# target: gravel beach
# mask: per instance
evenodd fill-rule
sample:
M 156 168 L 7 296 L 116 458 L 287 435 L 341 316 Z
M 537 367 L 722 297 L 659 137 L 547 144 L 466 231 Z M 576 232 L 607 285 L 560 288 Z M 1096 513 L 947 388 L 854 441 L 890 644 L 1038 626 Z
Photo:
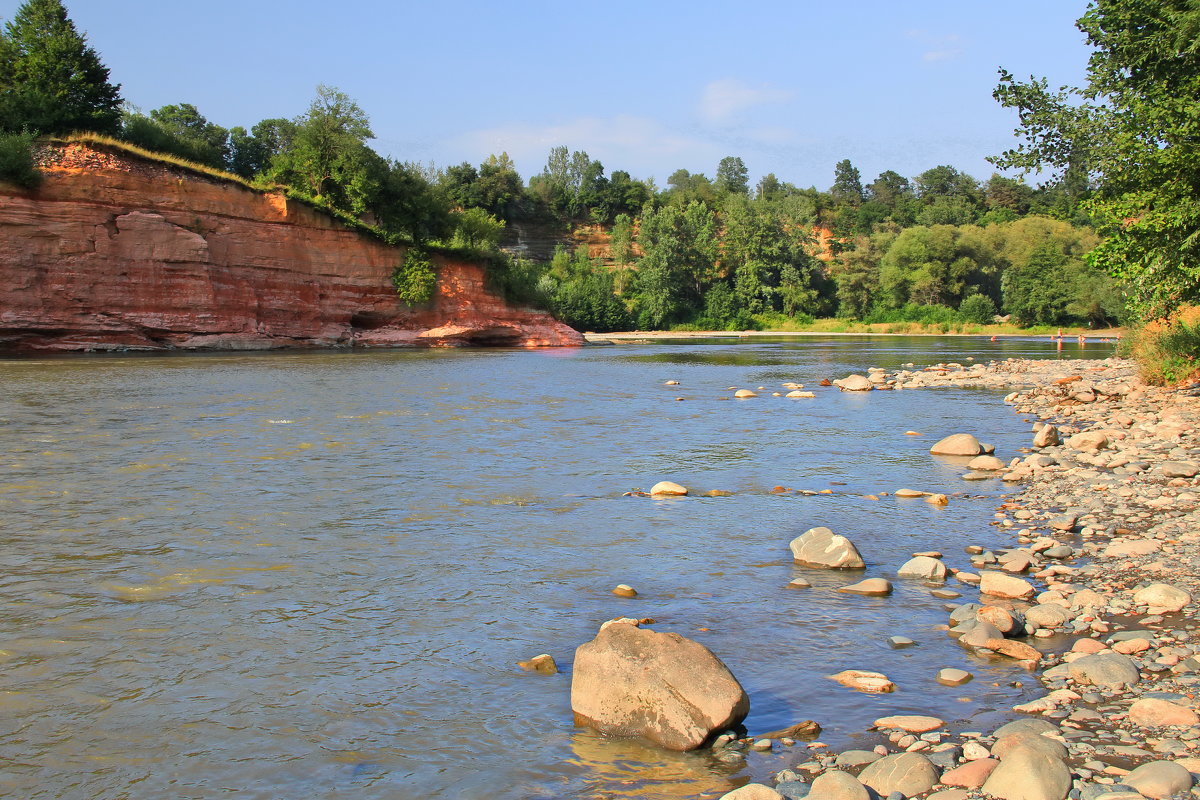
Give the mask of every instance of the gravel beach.
M 970 386 L 1011 389 L 1004 401 L 1032 423 L 1027 453 L 997 460 L 982 450 L 961 456 L 965 480 L 998 475 L 1013 487 L 992 523 L 1012 533 L 1012 549 L 991 551 L 968 545 L 972 570 L 948 570 L 946 582 L 964 595 L 947 606 L 947 633 L 985 657 L 1011 657 L 1036 672 L 1045 690 L 1043 696 L 1013 708 L 1012 721 L 995 730 L 953 730 L 934 717 L 896 717 L 876 721 L 882 743 L 873 749 L 840 753 L 797 748 L 797 764 L 775 775 L 772 785 L 749 784 L 723 796 L 735 800 L 809 797 L 815 800 L 916 797 L 956 800 L 991 797 L 1006 800 L 1117 800 L 1200 797 L 1200 701 L 1200 626 L 1195 619 L 1200 588 L 1200 399 L 1194 389 L 1148 387 L 1138 379 L 1133 361 L 1113 360 L 1011 360 L 982 364 L 947 364 L 868 374 L 872 388 L 898 390 Z M 721 737 L 716 747 L 764 749 L 772 743 Z M 1049 653 L 1031 645 L 1054 636 L 1068 645 Z M 970 680 L 968 675 L 946 674 L 945 681 Z

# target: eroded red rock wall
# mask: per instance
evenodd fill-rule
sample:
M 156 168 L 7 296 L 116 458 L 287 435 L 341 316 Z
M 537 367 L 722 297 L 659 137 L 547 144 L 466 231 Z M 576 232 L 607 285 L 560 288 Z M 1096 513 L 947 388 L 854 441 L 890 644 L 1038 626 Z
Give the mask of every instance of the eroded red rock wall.
M 485 288 L 483 268 L 471 263 L 441 260 L 437 293 L 427 306 L 411 310 L 398 302 L 389 277 L 404 253 L 352 230 L 302 204 L 137 159 L 80 145 L 56 149 L 43 159 L 44 183 L 30 193 L 0 184 L 0 352 L 135 349 L 257 349 L 297 347 L 487 344 L 526 346 L 572 346 L 582 344 L 581 335 L 545 314 L 511 307 Z

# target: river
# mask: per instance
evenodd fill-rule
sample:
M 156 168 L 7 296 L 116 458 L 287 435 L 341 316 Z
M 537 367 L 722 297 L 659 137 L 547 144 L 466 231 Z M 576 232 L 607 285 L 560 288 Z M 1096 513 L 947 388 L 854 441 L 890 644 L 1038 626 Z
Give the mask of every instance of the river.
M 1003 484 L 963 482 L 961 466 L 928 455 L 931 442 L 950 432 L 974 432 L 1006 460 L 1029 443 L 1029 427 L 990 391 L 953 389 L 855 394 L 814 387 L 821 378 L 911 363 L 1060 355 L 1044 339 L 781 337 L 741 341 L 707 340 L 537 351 L 457 350 L 26 358 L 0 361 L 0 795 L 29 798 L 547 798 L 709 798 L 806 758 L 803 746 L 727 766 L 701 754 L 674 754 L 604 738 L 572 724 L 569 693 L 572 652 L 612 616 L 654 617 L 657 627 L 700 640 L 726 662 L 750 694 L 752 734 L 814 718 L 833 747 L 875 742 L 862 731 L 884 713 L 929 712 L 971 727 L 1028 696 L 1034 682 L 1015 665 L 969 655 L 938 629 L 947 612 L 923 584 L 899 581 L 890 599 L 834 593 L 855 578 L 793 566 L 787 542 L 812 526 L 826 525 L 858 542 L 872 575 L 889 576 L 914 550 L 943 549 L 951 566 L 968 567 L 964 545 L 1007 546 L 1013 535 L 990 525 Z M 845 668 L 885 671 L 900 688 L 881 697 L 856 693 L 824 677 Z M 664 479 L 733 496 L 655 500 L 622 495 Z M 946 507 L 866 495 L 904 487 L 957 494 Z M 532 676 L 514 664 L 544 651 L 558 659 L 562 675 Z M 942 687 L 933 678 L 941 667 L 964 667 L 977 677 L 963 687 Z M 788 380 L 816 390 L 816 399 L 770 397 Z M 1062 355 L 1108 356 L 1110 345 L 1071 346 Z M 618 582 L 634 585 L 640 596 L 624 600 L 609 593 Z M 759 398 L 733 401 L 731 387 L 760 388 Z M 892 651 L 886 639 L 909 636 L 918 646 Z M 801 574 L 815 585 L 807 591 L 784 588 Z M 772 494 L 776 486 L 831 494 Z

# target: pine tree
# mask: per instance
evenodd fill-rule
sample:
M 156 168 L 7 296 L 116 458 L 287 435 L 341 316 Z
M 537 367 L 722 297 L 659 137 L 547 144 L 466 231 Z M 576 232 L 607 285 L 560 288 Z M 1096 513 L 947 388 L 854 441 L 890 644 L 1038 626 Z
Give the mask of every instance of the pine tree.
M 79 130 L 107 133 L 115 132 L 119 126 L 121 100 L 118 86 L 109 83 L 109 71 L 70 20 L 61 0 L 27 0 L 0 33 L 0 130 L 19 131 L 25 129 L 42 134 L 64 133 Z

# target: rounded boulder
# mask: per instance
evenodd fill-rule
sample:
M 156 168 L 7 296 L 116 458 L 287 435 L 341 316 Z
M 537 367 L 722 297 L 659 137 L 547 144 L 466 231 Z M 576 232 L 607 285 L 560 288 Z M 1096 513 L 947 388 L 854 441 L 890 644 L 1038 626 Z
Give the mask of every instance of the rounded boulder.
M 918 753 L 901 753 L 884 757 L 868 766 L 859 776 L 859 780 L 882 796 L 886 797 L 897 791 L 907 798 L 926 792 L 933 788 L 940 780 L 940 772 L 927 757 Z
M 644 737 L 668 749 L 680 751 L 697 749 L 714 734 L 735 727 L 749 712 L 749 697 L 727 667 L 707 648 L 676 633 L 658 632 L 628 624 L 611 624 L 601 630 L 593 640 L 577 647 L 572 671 L 571 704 L 576 721 L 610 735 Z
M 964 456 L 978 456 L 984 453 L 984 448 L 975 436 L 963 432 L 945 437 L 930 448 L 930 453 L 937 455 Z
M 794 560 L 807 566 L 828 569 L 860 569 L 865 567 L 865 562 L 854 544 L 844 536 L 836 534 L 826 527 L 814 527 L 791 541 L 790 546 Z

